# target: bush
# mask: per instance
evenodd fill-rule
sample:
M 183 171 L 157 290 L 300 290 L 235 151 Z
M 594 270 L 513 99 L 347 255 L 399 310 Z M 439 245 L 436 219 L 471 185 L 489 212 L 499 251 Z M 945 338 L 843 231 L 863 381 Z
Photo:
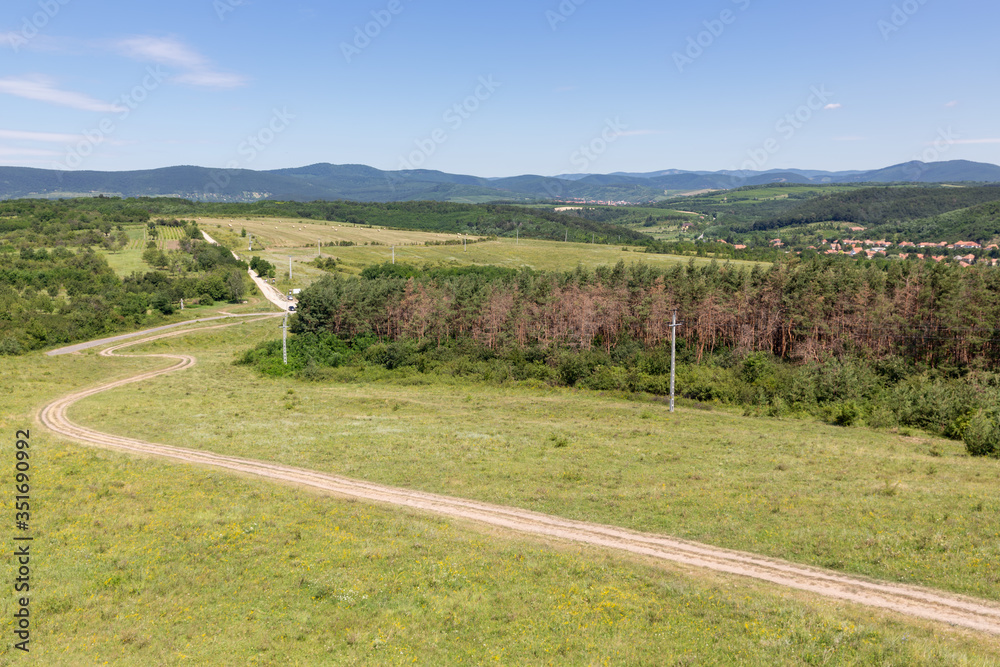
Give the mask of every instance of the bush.
M 557 371 L 559 378 L 564 385 L 569 386 L 575 386 L 577 382 L 588 376 L 591 372 L 591 368 L 581 354 L 564 351 L 559 356 L 557 367 Z
M 859 410 L 856 404 L 852 400 L 847 402 L 839 403 L 830 406 L 827 411 L 828 415 L 827 419 L 831 423 L 838 426 L 850 426 L 855 423 L 859 416 Z
M 365 359 L 373 364 L 382 366 L 388 370 L 400 368 L 412 364 L 414 360 L 414 345 L 411 341 L 401 340 L 388 343 L 378 343 L 367 348 L 364 354 Z
M 174 307 L 169 294 L 162 291 L 156 293 L 153 297 L 151 303 L 153 307 L 164 315 L 171 315 L 174 311 Z
M 214 305 L 214 301 L 212 297 L 208 294 L 202 294 L 199 298 L 199 304 L 206 306 L 210 306 Z
M 968 453 L 973 456 L 1000 456 L 1000 411 L 996 408 L 980 409 L 969 421 L 964 431 L 963 437 Z
M 578 383 L 584 388 L 603 391 L 620 390 L 625 390 L 629 388 L 628 375 L 626 370 L 620 367 L 599 365 L 594 370 L 592 374 Z
M 14 356 L 24 354 L 25 350 L 19 341 L 13 337 L 6 337 L 0 344 L 0 355 L 5 355 Z

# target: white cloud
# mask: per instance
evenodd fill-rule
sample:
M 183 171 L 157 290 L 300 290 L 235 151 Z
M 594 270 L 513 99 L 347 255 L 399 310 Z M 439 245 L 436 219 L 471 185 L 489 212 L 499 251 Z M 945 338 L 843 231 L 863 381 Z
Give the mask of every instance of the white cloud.
M 228 73 L 211 71 L 193 71 L 174 77 L 174 81 L 180 83 L 198 86 L 216 88 L 235 88 L 245 85 L 246 80 L 243 76 Z
M 842 108 L 843 105 L 839 103 L 832 103 L 825 106 L 823 110 L 834 110 Z
M 616 132 L 613 136 L 617 137 L 640 136 L 663 134 L 663 131 L 654 130 L 650 130 L 629 130 Z
M 203 87 L 232 89 L 246 84 L 246 80 L 244 76 L 219 71 L 213 67 L 211 62 L 192 48 L 177 40 L 169 37 L 138 36 L 117 42 L 116 48 L 129 58 L 142 61 L 150 61 L 166 66 L 176 68 L 184 71 L 173 78 L 175 82 Z
M 31 132 L 26 131 L 0 130 L 0 139 L 32 141 L 48 143 L 66 143 L 75 141 L 79 139 L 79 135 L 54 133 Z
M 52 81 L 45 77 L 36 75 L 22 78 L 15 77 L 0 79 L 0 93 L 53 104 L 70 107 L 78 110 L 108 113 L 120 113 L 126 109 L 118 105 L 101 101 L 80 93 L 57 89 Z
M 56 151 L 33 149 L 5 147 L 0 146 L 0 157 L 16 157 L 20 156 L 31 157 L 55 157 L 61 155 Z
M 120 41 L 117 46 L 128 56 L 140 60 L 151 60 L 155 62 L 187 69 L 205 67 L 207 63 L 204 58 L 185 45 L 171 38 L 158 38 L 145 36 L 132 38 Z
M 996 144 L 1000 144 L 1000 138 L 983 138 L 981 139 L 958 139 L 950 141 L 948 143 L 959 145 L 973 145 Z M 929 145 L 932 145 L 932 141 Z
M 953 108 L 958 106 L 959 104 L 958 100 L 953 100 L 944 105 L 948 108 Z

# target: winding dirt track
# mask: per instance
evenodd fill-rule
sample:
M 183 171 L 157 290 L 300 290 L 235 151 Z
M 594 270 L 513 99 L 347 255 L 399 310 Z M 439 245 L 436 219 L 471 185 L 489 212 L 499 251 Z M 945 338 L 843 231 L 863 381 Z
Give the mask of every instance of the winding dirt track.
M 338 495 L 399 506 L 480 523 L 522 533 L 620 550 L 695 567 L 744 576 L 828 597 L 993 634 L 1000 634 L 1000 604 L 923 588 L 863 579 L 794 563 L 606 525 L 570 520 L 525 510 L 392 487 L 277 464 L 190 450 L 107 434 L 72 423 L 65 413 L 77 401 L 107 390 L 189 368 L 197 362 L 189 355 L 157 354 L 146 356 L 172 359 L 176 362 L 168 367 L 71 394 L 50 403 L 39 411 L 39 420 L 55 432 L 81 442 L 110 449 L 214 467 L 315 488 Z M 175 331 L 117 345 L 101 351 L 101 356 L 113 356 L 118 349 L 191 332 Z M 203 331 L 235 325 L 226 324 L 192 330 Z

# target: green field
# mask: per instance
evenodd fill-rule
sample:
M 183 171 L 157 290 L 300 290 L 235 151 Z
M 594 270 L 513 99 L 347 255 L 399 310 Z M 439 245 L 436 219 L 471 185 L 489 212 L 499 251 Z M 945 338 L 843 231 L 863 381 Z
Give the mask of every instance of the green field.
M 603 265 L 613 265 L 622 259 L 625 263 L 644 262 L 658 267 L 689 261 L 689 257 L 644 253 L 640 247 L 506 238 L 487 240 L 450 234 L 384 229 L 344 223 L 327 223 L 290 219 L 264 219 L 200 218 L 199 226 L 220 242 L 234 249 L 244 260 L 256 254 L 276 265 L 280 290 L 304 287 L 324 274 L 322 270 L 307 265 L 321 252 L 323 257 L 337 257 L 342 273 L 357 274 L 366 266 L 392 260 L 394 247 L 396 261 L 420 265 L 491 265 L 547 271 L 569 271 L 580 265 L 590 269 Z M 130 229 L 129 234 L 138 236 L 124 251 L 102 252 L 116 273 L 124 277 L 135 271 L 147 271 L 151 269 L 141 258 L 145 245 L 141 240 L 142 228 Z M 166 248 L 166 242 L 180 240 L 182 228 L 161 227 L 157 246 Z M 447 241 L 460 241 L 464 238 L 477 241 L 466 245 L 425 245 Z M 253 235 L 254 251 L 248 251 L 249 239 L 238 233 L 244 228 Z M 317 241 L 327 244 L 342 241 L 354 242 L 354 246 L 317 246 Z M 288 257 L 293 257 L 293 281 L 288 281 Z M 697 264 L 709 263 L 711 258 L 694 258 Z M 755 263 L 736 261 L 749 266 Z
M 443 241 L 460 239 L 460 235 L 441 233 L 390 229 L 346 223 L 287 218 L 196 218 L 200 227 L 221 242 L 220 234 L 229 240 L 240 239 L 234 247 L 248 248 L 248 238 L 240 236 L 242 229 L 253 235 L 269 248 L 316 247 L 318 241 L 324 244 L 348 241 L 361 245 L 370 243 L 384 245 L 402 245 L 423 244 L 428 241 Z
M 142 259 L 142 254 L 147 246 L 146 227 L 133 225 L 124 228 L 129 237 L 129 242 L 124 249 L 116 251 L 96 250 L 106 259 L 113 270 L 120 276 L 124 277 L 129 275 L 133 272 L 143 272 L 150 271 L 151 267 Z M 162 250 L 176 249 L 178 243 L 184 236 L 183 228 L 178 227 L 158 226 L 157 230 L 156 247 Z
M 233 475 L 92 450 L 54 438 L 36 425 L 32 433 L 37 529 L 32 653 L 25 657 L 4 642 L 0 662 L 15 664 L 385 664 L 1000 665 L 1000 640 L 771 588 L 759 583 L 561 543 L 550 544 L 395 509 L 390 510 Z M 662 408 L 594 394 L 466 385 L 422 386 L 415 379 L 363 380 L 327 387 L 292 381 L 267 381 L 229 363 L 235 350 L 276 334 L 271 322 L 161 341 L 145 351 L 192 350 L 202 361 L 192 370 L 133 387 L 129 395 L 102 394 L 79 406 L 75 418 L 89 421 L 104 412 L 104 431 L 126 425 L 131 435 L 196 447 L 241 450 L 261 458 L 401 481 L 411 485 L 507 502 L 528 491 L 527 505 L 541 509 L 642 526 L 676 512 L 690 536 L 736 535 L 751 506 L 720 516 L 738 476 L 767 479 L 774 495 L 760 511 L 762 547 L 779 522 L 801 522 L 804 533 L 827 528 L 802 522 L 811 504 L 807 493 L 786 500 L 789 479 L 810 479 L 827 502 L 844 493 L 836 477 L 849 472 L 859 478 L 855 496 L 880 518 L 870 529 L 888 542 L 903 528 L 890 506 L 931 502 L 927 514 L 938 512 L 935 489 L 882 492 L 882 480 L 859 469 L 897 466 L 906 485 L 918 482 L 904 468 L 915 461 L 935 463 L 934 481 L 953 490 L 957 509 L 986 496 L 983 516 L 993 514 L 995 467 L 980 469 L 945 443 L 913 441 L 894 436 L 756 420 L 684 408 L 670 419 Z M 0 368 L 8 395 L 0 421 L 7 432 L 30 425 L 36 407 L 66 392 L 163 364 L 156 359 L 102 358 L 90 352 L 70 357 L 30 356 L 12 359 Z M 790 446 L 795 437 L 832 439 L 797 456 Z M 935 524 L 945 542 L 960 547 L 948 519 L 937 514 Z M 826 472 L 834 449 L 858 469 Z M 746 443 L 713 443 L 723 430 Z M 626 517 L 638 501 L 656 511 Z M 3 618 L 12 618 L 9 594 L 0 605 Z M 963 567 L 966 584 L 982 576 Z M 937 457 L 923 450 L 945 446 Z M 0 506 L 11 512 L 9 493 Z
M 201 364 L 185 373 L 163 377 L 142 386 L 105 393 L 74 406 L 70 416 L 118 434 L 293 465 L 382 482 L 661 533 L 879 578 L 934 587 L 1000 600 L 1000 536 L 995 519 L 1000 507 L 995 491 L 1000 461 L 969 458 L 959 442 L 829 426 L 804 420 L 753 419 L 718 410 L 683 409 L 671 416 L 662 403 L 638 401 L 588 392 L 516 385 L 482 386 L 454 378 L 347 368 L 338 371 L 340 381 L 329 384 L 261 378 L 251 368 L 233 366 L 234 349 L 279 334 L 276 321 L 216 334 L 200 345 Z M 167 340 L 134 349 L 157 353 L 190 343 Z M 181 431 L 170 428 L 179 415 L 187 415 L 191 425 Z M 131 407 L 139 395 L 143 409 Z
M 144 272 L 152 270 L 151 268 L 142 258 L 143 249 L 126 249 L 118 251 L 108 251 L 102 250 L 96 251 L 106 259 L 110 267 L 121 277 L 125 277 L 130 275 L 134 272 Z
M 56 437 L 33 425 L 33 526 L 37 531 L 32 654 L 27 657 L 0 643 L 0 664 L 355 664 L 1000 665 L 1000 639 L 893 615 L 729 576 L 368 504 L 235 475 L 94 450 Z M 858 574 L 1000 600 L 999 460 L 970 459 L 961 443 L 929 437 L 833 427 L 807 420 L 754 418 L 682 400 L 674 415 L 651 397 L 551 388 L 539 383 L 477 383 L 457 377 L 350 367 L 331 370 L 326 383 L 267 378 L 232 362 L 248 347 L 281 336 L 277 319 L 139 345 L 126 354 L 190 353 L 200 360 L 193 369 L 92 397 L 74 406 L 70 417 L 93 428 L 167 444 L 251 457 L 396 485 L 654 532 Z M 691 260 L 611 246 L 502 238 L 468 245 L 424 245 L 459 237 L 288 219 L 259 222 L 257 253 L 277 265 L 280 290 L 304 286 L 325 273 L 307 265 L 318 253 L 313 239 L 362 244 L 321 248 L 346 275 L 391 259 L 421 266 L 474 264 L 556 270 L 638 261 L 664 265 Z M 159 359 L 103 358 L 90 351 L 68 357 L 1 357 L 6 399 L 0 421 L 8 433 L 31 426 L 37 409 L 58 395 L 165 364 Z M 201 227 L 248 259 L 240 221 L 201 220 Z M 128 229 L 138 248 L 105 255 L 120 274 L 143 270 L 141 228 Z M 179 317 L 270 310 L 255 293 L 246 305 L 188 309 Z M 7 595 L 0 608 L 10 627 L 14 600 Z M 180 228 L 166 228 L 159 243 L 179 240 Z M 10 493 L 0 495 L 0 507 L 13 513 Z M 294 280 L 287 280 L 288 256 L 293 258 Z

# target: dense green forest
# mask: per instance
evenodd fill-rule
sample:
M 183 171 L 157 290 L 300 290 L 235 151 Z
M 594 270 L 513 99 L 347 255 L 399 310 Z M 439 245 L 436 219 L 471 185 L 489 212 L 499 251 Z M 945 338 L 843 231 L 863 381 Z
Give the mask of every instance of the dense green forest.
M 683 325 L 679 333 L 682 363 L 678 391 L 690 399 L 743 405 L 750 413 L 810 413 L 840 424 L 920 427 L 957 438 L 982 432 L 1000 398 L 1000 273 L 983 269 L 964 270 L 943 264 L 834 262 L 818 259 L 781 261 L 769 269 L 693 264 L 662 270 L 639 264 L 560 273 L 539 273 L 470 267 L 445 273 L 395 265 L 372 266 L 359 278 L 325 277 L 302 293 L 294 322 L 293 361 L 288 370 L 314 377 L 347 363 L 434 374 L 471 375 L 487 380 L 522 381 L 661 395 L 667 391 L 669 320 L 676 308 Z M 243 360 L 276 373 L 287 372 L 273 343 L 247 353 Z
M 748 187 L 723 193 L 714 193 L 658 204 L 666 208 L 684 205 L 687 209 L 714 217 L 715 232 L 726 239 L 747 238 L 755 232 L 774 234 L 788 228 L 820 223 L 848 223 L 865 227 L 868 234 L 877 237 L 894 237 L 915 242 L 930 241 L 988 240 L 1000 235 L 1000 185 L 979 186 L 902 185 L 886 186 L 832 186 L 827 189 L 797 185 Z
M 884 187 L 868 188 L 817 197 L 804 202 L 787 212 L 753 223 L 751 230 L 765 230 L 826 221 L 855 223 L 873 227 L 936 216 L 949 212 L 1000 200 L 1000 186 L 982 186 L 978 187 Z

